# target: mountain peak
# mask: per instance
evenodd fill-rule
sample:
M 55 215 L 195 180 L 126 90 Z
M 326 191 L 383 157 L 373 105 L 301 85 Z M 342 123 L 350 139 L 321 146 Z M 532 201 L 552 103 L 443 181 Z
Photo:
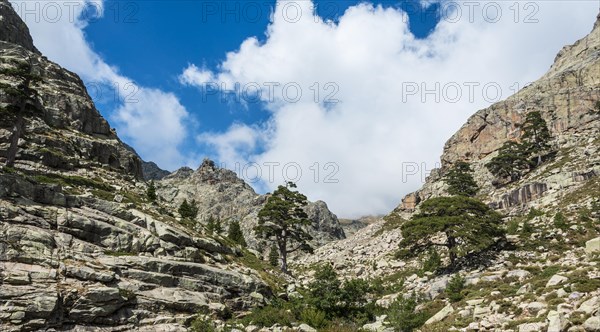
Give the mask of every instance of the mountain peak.
M 208 158 L 204 158 L 204 159 L 198 170 L 214 170 L 217 168 L 215 162 L 212 160 Z
M 40 53 L 35 47 L 27 25 L 24 23 L 7 0 L 0 0 L 0 41 L 3 41 L 19 45 L 32 52 L 39 54 Z

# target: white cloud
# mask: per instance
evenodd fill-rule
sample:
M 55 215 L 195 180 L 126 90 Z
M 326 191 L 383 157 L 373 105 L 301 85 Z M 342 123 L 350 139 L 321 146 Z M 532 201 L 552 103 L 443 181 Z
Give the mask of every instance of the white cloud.
M 132 79 L 120 74 L 117 68 L 106 63 L 93 49 L 86 38 L 84 28 L 104 13 L 103 0 L 55 1 L 21 1 L 11 0 L 12 5 L 28 26 L 36 46 L 49 59 L 80 75 L 87 84 L 92 95 L 95 90 L 106 91 L 101 95 L 107 95 L 117 85 L 122 102 L 113 113 L 111 117 L 119 132 L 137 151 L 143 159 L 155 161 L 159 166 L 173 170 L 188 162 L 177 148 L 187 135 L 187 129 L 184 122 L 188 114 L 175 95 L 156 89 L 136 85 Z
M 197 141 L 202 144 L 212 145 L 217 148 L 217 152 L 220 160 L 224 167 L 228 166 L 235 168 L 235 163 L 245 159 L 251 153 L 255 150 L 257 146 L 264 138 L 260 129 L 242 124 L 235 123 L 228 128 L 227 132 L 221 134 L 215 133 L 205 133 L 201 134 L 197 137 Z
M 182 84 L 196 86 L 202 86 L 202 85 L 210 82 L 214 82 L 215 79 L 210 71 L 203 69 L 201 69 L 191 63 L 184 71 L 180 76 L 179 79 Z
M 177 147 L 186 138 L 186 130 L 183 122 L 188 115 L 185 109 L 173 94 L 151 89 L 142 89 L 134 96 L 140 102 L 127 102 L 117 109 L 114 118 L 120 130 L 118 134 L 138 149 L 138 153 L 143 156 L 152 156 L 154 162 L 169 169 L 175 169 L 181 166 L 184 156 L 178 151 Z
M 275 182 L 265 184 L 272 189 L 283 181 L 281 170 L 286 163 L 296 162 L 303 168 L 299 188 L 311 198 L 325 200 L 333 211 L 344 217 L 387 212 L 397 205 L 401 197 L 421 185 L 421 175 L 403 178 L 403 165 L 425 163 L 430 170 L 438 161 L 444 143 L 473 112 L 493 102 L 495 87 L 502 87 L 501 99 L 515 92 L 515 88 L 540 77 L 549 67 L 560 48 L 589 33 L 598 10 L 598 3 L 587 1 L 537 2 L 531 7 L 519 2 L 519 13 L 509 7 L 514 4 L 484 2 L 473 8 L 473 17 L 466 3 L 461 4 L 460 20 L 457 11 L 441 3 L 447 16 L 425 40 L 415 39 L 409 30 L 405 13 L 397 9 L 361 4 L 349 8 L 335 24 L 314 18 L 312 1 L 279 1 L 264 42 L 260 44 L 255 37 L 245 40 L 237 51 L 229 53 L 214 74 L 190 65 L 183 73 L 187 77 L 211 78 L 219 82 L 259 83 L 279 82 L 272 101 L 262 94 L 266 106 L 272 113 L 264 132 L 242 135 L 246 138 L 264 136 L 266 142 L 251 156 L 246 153 L 251 144 L 238 144 L 239 125 L 223 133 L 208 133 L 201 136 L 204 141 L 214 146 L 219 157 L 225 160 L 239 158 L 241 162 L 281 162 Z M 303 90 L 302 97 L 294 103 L 284 98 L 282 87 L 292 81 Z M 439 83 L 440 102 L 435 102 L 435 95 L 407 94 L 407 88 L 432 89 Z M 301 6 L 303 16 L 299 20 L 284 14 L 284 5 Z M 338 86 L 336 97 L 340 102 L 334 105 L 321 103 L 326 94 Z M 314 102 L 314 82 L 320 83 L 319 103 Z M 325 183 L 325 177 L 334 173 L 338 183 Z M 473 88 L 473 99 L 469 97 L 471 83 L 480 85 Z M 454 101 L 457 86 L 463 94 Z M 483 86 L 488 83 L 488 94 L 484 97 Z M 496 19 L 497 4 L 503 13 Z M 195 80 L 187 79 L 186 84 L 194 84 Z M 327 82 L 335 83 L 325 90 Z M 538 23 L 525 23 L 535 19 Z

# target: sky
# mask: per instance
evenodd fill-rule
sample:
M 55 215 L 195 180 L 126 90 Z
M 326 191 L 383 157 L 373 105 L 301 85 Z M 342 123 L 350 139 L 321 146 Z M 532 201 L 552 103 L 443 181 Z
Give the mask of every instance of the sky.
M 294 181 L 310 200 L 324 200 L 336 215 L 350 218 L 390 212 L 407 193 L 418 189 L 431 169 L 437 167 L 444 143 L 473 113 L 507 97 L 544 74 L 561 48 L 589 34 L 600 7 L 600 1 L 457 1 L 435 0 L 379 1 L 328 0 L 218 1 L 183 0 L 117 1 L 10 1 L 29 27 L 35 44 L 49 59 L 80 75 L 98 108 L 116 130 L 123 141 L 134 147 L 144 160 L 156 162 L 162 168 L 173 171 L 182 166 L 197 168 L 205 156 L 234 171 L 260 193 L 271 191 L 285 181 Z

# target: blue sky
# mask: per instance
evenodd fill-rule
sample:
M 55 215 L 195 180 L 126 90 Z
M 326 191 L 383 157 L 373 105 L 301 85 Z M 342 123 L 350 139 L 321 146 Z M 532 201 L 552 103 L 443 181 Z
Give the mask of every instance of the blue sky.
M 130 1 L 80 0 L 48 2 L 10 0 L 29 27 L 36 46 L 51 60 L 80 75 L 100 110 L 125 142 L 133 146 L 143 158 L 172 171 L 184 165 L 196 168 L 206 156 L 235 171 L 259 192 L 267 192 L 287 180 L 295 181 L 310 200 L 324 200 L 336 214 L 347 217 L 387 213 L 396 206 L 404 195 L 419 188 L 431 169 L 438 166 L 445 141 L 475 112 L 508 97 L 546 72 L 560 49 L 590 33 L 600 6 L 599 0 L 493 2 L 434 0 L 373 2 L 308 0 L 246 1 Z M 222 100 L 212 84 L 227 87 L 260 88 L 241 100 Z M 52 15 L 55 3 L 62 15 Z M 113 98 L 116 86 L 122 99 Z
M 143 86 L 149 86 L 176 93 L 191 116 L 189 124 L 196 131 L 224 131 L 234 122 L 249 124 L 262 123 L 270 117 L 262 103 L 241 105 L 237 103 L 225 103 L 217 97 L 202 97 L 197 88 L 182 86 L 178 79 L 181 69 L 192 63 L 200 64 L 214 71 L 224 59 L 227 52 L 237 50 L 244 40 L 253 36 L 264 42 L 266 37 L 265 33 L 275 1 L 242 2 L 230 1 L 165 1 L 105 1 L 103 17 L 94 19 L 85 29 L 87 39 L 106 62 L 119 68 L 121 73 Z M 409 15 L 410 31 L 419 38 L 425 38 L 433 29 L 439 20 L 438 4 L 423 9 L 419 1 L 405 1 L 377 1 L 372 3 L 395 8 L 403 8 Z M 318 15 L 326 20 L 337 20 L 346 9 L 361 2 L 346 0 L 339 1 L 321 0 L 315 1 Z M 94 86 L 90 91 L 101 112 L 109 119 L 117 107 L 112 98 L 106 98 L 112 92 L 106 87 L 99 92 Z M 214 150 L 190 138 L 184 141 L 180 149 L 184 154 L 214 156 Z M 133 87 L 124 94 L 135 100 L 135 91 Z M 174 170 L 172 164 L 167 165 L 163 163 L 163 167 Z M 153 159 L 151 155 L 142 155 L 147 160 Z

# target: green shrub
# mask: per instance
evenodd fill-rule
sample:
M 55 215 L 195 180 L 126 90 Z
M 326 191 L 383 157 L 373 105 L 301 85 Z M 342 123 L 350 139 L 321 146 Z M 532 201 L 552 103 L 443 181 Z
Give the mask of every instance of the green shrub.
M 449 282 L 445 291 L 448 298 L 451 302 L 458 302 L 464 298 L 464 294 L 462 292 L 465 287 L 465 279 L 458 274 L 457 274 L 451 278 Z
M 244 325 L 248 325 L 253 324 L 262 327 L 270 327 L 276 324 L 284 326 L 291 326 L 292 322 L 294 322 L 295 318 L 291 311 L 284 308 L 280 306 L 267 306 L 262 308 L 256 309 L 242 320 Z
M 519 223 L 518 220 L 512 219 L 514 220 L 510 220 L 507 224 L 506 232 L 510 235 L 516 235 L 518 232 L 519 227 Z
M 191 324 L 190 329 L 193 332 L 214 332 L 216 331 L 212 324 L 211 324 L 210 320 L 207 320 L 201 317 L 197 317 Z
M 302 311 L 300 316 L 301 320 L 310 326 L 318 329 L 324 327 L 329 323 L 324 312 L 311 308 L 307 308 Z
M 157 200 L 156 187 L 154 181 L 150 181 L 146 193 L 147 198 L 151 201 L 153 202 Z
M 397 331 L 410 332 L 422 326 L 428 318 L 426 313 L 416 311 L 417 303 L 414 293 L 411 297 L 406 299 L 401 297 L 392 304 L 387 312 L 389 321 L 390 321 L 392 327 Z
M 113 187 L 105 183 L 99 178 L 91 179 L 78 176 L 65 176 L 57 174 L 45 174 L 43 175 L 37 175 L 33 178 L 36 182 L 41 183 L 54 184 L 58 184 L 62 186 L 71 186 L 75 187 L 80 186 L 92 188 L 101 190 L 109 192 L 114 192 L 115 190 Z
M 243 247 L 246 247 L 246 242 L 240 226 L 239 222 L 234 220 L 230 224 L 228 231 L 228 238 L 234 242 L 235 243 Z
M 433 249 L 435 250 L 431 250 L 430 254 L 429 254 L 427 259 L 423 264 L 423 271 L 430 272 L 436 272 L 440 267 L 442 263 L 441 257 L 437 250 Z
M 273 243 L 270 249 L 268 259 L 269 257 L 269 264 L 273 267 L 277 267 L 279 264 L 279 254 L 278 249 L 276 243 Z
M 206 229 L 209 235 L 210 234 L 214 234 L 218 235 L 223 232 L 223 231 L 220 218 L 216 218 L 211 215 L 212 216 L 209 216 L 206 222 Z
M 539 276 L 539 277 L 544 279 L 549 278 L 553 276 L 560 271 L 560 266 L 559 266 L 553 265 L 555 266 L 549 266 L 544 268 L 541 272 Z
M 308 289 L 308 303 L 316 309 L 325 313 L 328 319 L 343 318 L 347 318 L 357 322 L 365 322 L 374 318 L 375 305 L 369 304 L 366 297 L 370 289 L 369 283 L 365 280 L 355 279 L 348 280 L 343 284 L 338 278 L 337 274 L 330 264 L 325 264 L 317 267 L 314 281 L 309 284 Z
M 559 212 L 555 214 L 554 219 L 554 225 L 556 228 L 564 230 L 568 228 L 567 218 L 560 212 Z
M 337 274 L 330 264 L 325 264 L 317 267 L 314 280 L 308 285 L 308 289 L 310 298 L 309 300 L 316 309 L 326 313 L 329 318 L 338 317 L 342 314 L 341 309 L 339 305 L 342 301 L 343 296 L 342 291 L 341 282 L 338 278 Z
M 530 223 L 527 220 L 523 222 L 522 230 L 522 234 L 526 236 L 528 236 L 532 234 L 534 230 Z
M 544 212 L 535 208 L 531 208 L 528 213 L 527 215 L 527 219 L 530 220 L 531 220 L 536 217 L 545 215 L 544 214 Z
M 183 219 L 195 219 L 199 211 L 199 209 L 195 200 L 192 200 L 189 204 L 186 198 L 184 200 L 181 204 L 178 210 L 179 213 Z
M 573 280 L 573 289 L 578 292 L 589 293 L 600 289 L 600 279 L 594 279 L 590 278 L 586 271 L 575 271 L 570 277 L 571 280 Z

